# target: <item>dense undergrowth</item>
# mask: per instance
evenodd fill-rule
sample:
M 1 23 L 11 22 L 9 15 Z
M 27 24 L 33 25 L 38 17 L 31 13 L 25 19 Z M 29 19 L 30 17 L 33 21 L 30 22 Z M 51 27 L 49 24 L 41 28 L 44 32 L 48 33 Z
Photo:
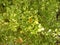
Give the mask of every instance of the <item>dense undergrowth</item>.
M 60 33 L 60 16 L 58 17 L 58 21 L 56 17 L 58 10 L 59 12 L 59 1 L 55 0 L 0 0 L 0 45 L 56 45 L 58 41 L 59 43 L 60 41 L 59 35 Z

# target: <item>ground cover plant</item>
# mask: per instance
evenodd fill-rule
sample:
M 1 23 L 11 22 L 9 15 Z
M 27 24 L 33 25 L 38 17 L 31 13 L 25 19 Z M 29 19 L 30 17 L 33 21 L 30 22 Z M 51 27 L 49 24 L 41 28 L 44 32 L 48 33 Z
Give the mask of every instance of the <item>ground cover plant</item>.
M 60 1 L 58 0 L 0 0 L 0 45 L 60 45 Z

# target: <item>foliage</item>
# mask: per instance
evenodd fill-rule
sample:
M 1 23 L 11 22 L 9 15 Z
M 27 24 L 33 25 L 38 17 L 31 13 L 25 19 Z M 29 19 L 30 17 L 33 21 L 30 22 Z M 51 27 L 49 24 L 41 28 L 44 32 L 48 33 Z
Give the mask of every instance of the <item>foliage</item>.
M 25 45 L 56 45 L 56 41 L 60 39 L 57 39 L 60 37 L 56 36 L 60 34 L 60 18 L 57 22 L 56 18 L 57 20 L 56 16 L 58 11 L 59 5 L 59 1 L 55 0 L 0 0 L 0 45 L 22 45 L 20 44 Z

